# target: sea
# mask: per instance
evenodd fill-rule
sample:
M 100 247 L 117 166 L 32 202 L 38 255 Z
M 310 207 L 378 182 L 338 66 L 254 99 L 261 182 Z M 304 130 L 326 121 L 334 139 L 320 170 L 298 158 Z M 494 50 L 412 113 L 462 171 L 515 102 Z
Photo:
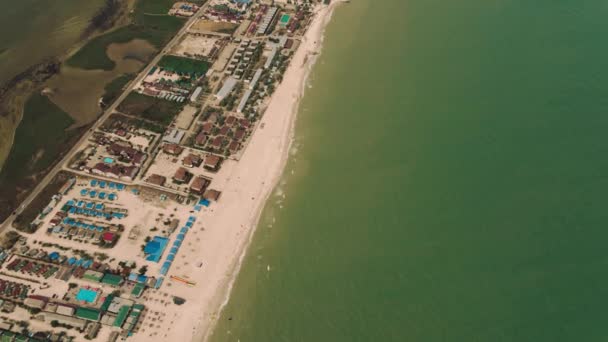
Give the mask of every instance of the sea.
M 63 55 L 79 40 L 90 19 L 103 3 L 103 0 L 0 0 L 0 84 L 3 84 L 31 66 L 41 62 L 46 58 Z
M 488 0 L 353 0 L 338 7 L 328 28 L 322 53 L 314 69 L 298 114 L 295 143 L 281 182 L 267 204 L 225 310 L 220 315 L 211 342 L 407 341 L 426 342 L 453 341 L 508 342 L 607 341 L 608 275 L 608 46 L 608 2 L 601 0 L 558 1 Z

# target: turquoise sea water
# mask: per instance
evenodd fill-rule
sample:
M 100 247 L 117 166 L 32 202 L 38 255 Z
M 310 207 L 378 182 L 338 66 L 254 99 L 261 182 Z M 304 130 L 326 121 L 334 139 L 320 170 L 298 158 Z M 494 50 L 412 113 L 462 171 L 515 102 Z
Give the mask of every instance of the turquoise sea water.
M 608 305 L 608 104 L 608 44 L 608 2 L 596 0 L 569 1 L 467 0 L 449 2 L 434 0 L 355 0 L 338 9 L 326 35 L 325 47 L 301 107 L 297 128 L 298 151 L 289 163 L 281 189 L 287 197 L 272 197 L 212 341 L 606 341 L 605 318 Z

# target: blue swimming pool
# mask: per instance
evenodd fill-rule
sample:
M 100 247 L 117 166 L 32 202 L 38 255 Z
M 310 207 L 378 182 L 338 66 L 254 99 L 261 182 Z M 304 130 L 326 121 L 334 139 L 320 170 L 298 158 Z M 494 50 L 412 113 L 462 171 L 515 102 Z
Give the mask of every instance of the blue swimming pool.
M 75 298 L 79 301 L 84 301 L 90 304 L 95 302 L 96 299 L 98 294 L 96 291 L 88 289 L 82 288 L 80 288 Z

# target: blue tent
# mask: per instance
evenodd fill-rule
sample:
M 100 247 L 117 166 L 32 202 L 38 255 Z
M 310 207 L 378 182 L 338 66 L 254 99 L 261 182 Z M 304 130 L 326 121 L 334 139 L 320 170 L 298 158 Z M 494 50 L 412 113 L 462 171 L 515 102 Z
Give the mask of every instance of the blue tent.
M 106 194 L 105 192 L 100 192 L 98 197 L 100 197 L 98 198 L 103 200 L 104 198 L 105 200 Z
M 85 207 L 88 209 L 92 209 L 94 207 L 94 203 L 92 202 L 88 202 L 90 203 L 87 203 Z
M 91 191 L 90 191 L 89 195 L 92 199 L 93 198 L 97 196 L 97 191 L 93 190 Z
M 98 227 L 100 226 L 96 227 L 96 230 L 99 232 L 103 232 L 104 230 L 104 228 L 102 227 Z
M 98 181 L 95 179 L 94 179 L 90 181 L 90 185 L 94 187 L 95 186 L 97 185 Z
M 181 234 L 178 234 L 176 239 L 179 241 L 181 241 L 185 238 L 185 234 L 179 233 Z
M 82 207 L 83 206 L 85 202 L 83 201 L 79 201 L 77 204 L 78 207 Z
M 186 225 L 186 227 L 191 228 L 193 226 L 192 222 L 187 222 Z
M 101 188 L 105 188 L 106 186 L 106 182 L 104 181 L 100 181 L 99 183 L 99 187 Z
M 51 252 L 48 256 L 50 260 L 57 260 L 60 256 L 58 252 Z
M 78 259 L 74 264 L 74 266 L 79 266 L 81 265 L 83 260 L 82 259 Z
M 75 205 L 75 201 L 73 200 L 68 200 L 66 203 L 66 205 L 73 206 Z
M 109 182 L 108 186 L 110 189 L 114 189 L 116 188 L 116 184 L 113 182 Z
M 175 247 L 173 247 L 172 249 L 171 247 L 170 253 L 175 254 L 177 253 L 179 248 Z
M 80 191 L 80 195 L 82 196 L 84 196 L 88 193 L 88 189 L 83 189 Z
M 180 247 L 181 245 L 181 241 L 178 240 L 174 242 L 173 246 L 176 247 Z
M 73 257 L 72 257 L 70 258 L 69 258 L 67 262 L 68 262 L 69 265 L 73 265 L 76 261 L 77 260 Z
M 167 261 L 174 261 L 175 255 L 176 254 L 169 254 L 167 257 Z
M 147 254 L 154 254 L 158 253 L 158 252 L 161 247 L 160 243 L 157 241 L 151 240 L 145 245 L 144 249 L 144 253 Z
M 202 206 L 196 205 L 194 208 L 195 211 L 200 212 L 202 210 Z
M 210 205 L 210 201 L 206 199 L 202 199 L 199 201 L 199 205 L 204 205 L 202 206 L 208 207 Z
M 82 266 L 85 268 L 89 268 L 93 263 L 93 260 L 88 260 L 84 262 Z
M 125 185 L 123 184 L 117 183 L 116 186 L 116 188 L 120 191 L 124 190 L 125 189 Z
M 116 195 L 114 194 L 110 194 L 108 197 L 108 198 L 110 201 L 114 201 L 116 199 Z
M 184 234 L 187 233 L 188 229 L 185 227 L 181 228 L 181 229 L 180 233 Z
M 196 217 L 194 216 L 189 216 L 188 221 L 190 221 L 194 222 L 196 219 Z

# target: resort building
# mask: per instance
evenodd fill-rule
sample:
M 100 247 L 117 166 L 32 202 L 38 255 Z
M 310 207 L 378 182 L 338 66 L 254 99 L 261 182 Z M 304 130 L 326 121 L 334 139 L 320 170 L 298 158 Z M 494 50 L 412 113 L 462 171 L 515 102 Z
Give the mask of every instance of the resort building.
M 202 162 L 202 157 L 196 154 L 191 153 L 183 159 L 182 164 L 187 167 L 191 168 L 200 166 Z
M 163 151 L 168 154 L 177 156 L 181 154 L 183 150 L 183 149 L 180 145 L 173 143 L 169 144 L 165 144 L 163 148 Z
M 185 168 L 181 167 L 179 168 L 178 168 L 173 177 L 173 181 L 178 184 L 181 184 L 188 183 L 192 176 Z
M 201 176 L 197 176 L 192 183 L 190 187 L 191 192 L 197 193 L 202 195 L 210 183 L 210 181 L 206 179 Z
M 218 170 L 219 166 L 221 162 L 221 158 L 218 156 L 209 154 L 205 157 L 204 166 L 205 168 L 214 171 Z
M 146 182 L 159 186 L 164 186 L 164 185 L 166 181 L 166 177 L 156 174 L 151 174 L 146 180 Z

